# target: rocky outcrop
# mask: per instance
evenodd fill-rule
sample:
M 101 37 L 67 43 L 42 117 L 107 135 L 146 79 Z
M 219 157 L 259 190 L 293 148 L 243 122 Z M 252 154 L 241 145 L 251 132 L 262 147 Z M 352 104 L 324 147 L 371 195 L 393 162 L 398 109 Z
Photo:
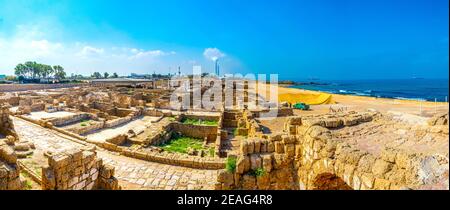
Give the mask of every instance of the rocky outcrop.
M 435 115 L 429 120 L 428 121 L 428 125 L 432 126 L 441 125 L 448 125 L 449 121 L 449 114 L 447 113 L 440 113 Z

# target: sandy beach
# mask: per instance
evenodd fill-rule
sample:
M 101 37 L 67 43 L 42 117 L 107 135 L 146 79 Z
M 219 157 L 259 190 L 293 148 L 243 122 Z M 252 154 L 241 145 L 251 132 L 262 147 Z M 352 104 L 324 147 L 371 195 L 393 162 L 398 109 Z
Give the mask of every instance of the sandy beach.
M 449 104 L 444 102 L 432 102 L 424 101 L 406 100 L 383 98 L 379 98 L 363 96 L 331 94 L 335 104 L 312 105 L 310 111 L 300 111 L 296 110 L 297 114 L 304 114 L 306 113 L 311 114 L 328 113 L 330 106 L 335 108 L 342 107 L 346 107 L 348 111 L 363 111 L 369 109 L 373 109 L 383 113 L 392 112 L 398 112 L 420 116 L 425 117 L 431 117 L 436 113 L 449 112 Z M 278 86 L 278 95 L 285 94 L 319 94 L 322 92 L 291 88 L 284 86 Z

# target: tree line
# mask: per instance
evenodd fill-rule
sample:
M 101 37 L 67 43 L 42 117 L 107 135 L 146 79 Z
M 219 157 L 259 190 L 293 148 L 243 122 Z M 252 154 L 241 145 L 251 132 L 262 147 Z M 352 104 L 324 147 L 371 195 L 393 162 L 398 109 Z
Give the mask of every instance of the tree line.
M 15 75 L 19 76 L 19 80 L 21 80 L 20 78 L 33 79 L 43 79 L 54 78 L 60 80 L 65 78 L 66 76 L 66 72 L 65 72 L 63 67 L 59 65 L 51 66 L 52 65 L 43 64 L 32 61 L 28 61 L 23 64 L 21 63 L 15 66 Z
M 102 78 L 117 78 L 119 77 L 117 73 L 113 73 L 110 77 L 110 75 L 108 72 L 104 72 L 102 76 L 102 74 L 98 72 L 94 72 L 91 76 L 93 78 L 99 79 Z

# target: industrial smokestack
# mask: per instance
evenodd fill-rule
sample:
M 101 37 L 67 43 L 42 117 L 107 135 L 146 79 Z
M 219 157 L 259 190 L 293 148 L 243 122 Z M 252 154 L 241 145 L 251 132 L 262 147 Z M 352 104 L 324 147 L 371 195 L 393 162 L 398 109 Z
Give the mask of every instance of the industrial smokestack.
M 218 60 L 220 59 L 216 59 L 215 62 L 215 73 L 218 77 L 219 75 L 220 71 L 219 73 L 219 67 Z

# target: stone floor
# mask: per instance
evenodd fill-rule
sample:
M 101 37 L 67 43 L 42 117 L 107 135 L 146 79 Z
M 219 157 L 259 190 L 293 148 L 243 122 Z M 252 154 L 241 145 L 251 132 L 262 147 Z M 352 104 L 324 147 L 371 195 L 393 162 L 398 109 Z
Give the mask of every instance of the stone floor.
M 145 116 L 146 117 L 141 117 L 139 118 L 126 123 L 121 124 L 117 126 L 110 128 L 103 129 L 96 131 L 93 133 L 86 135 L 86 136 L 89 140 L 99 142 L 103 142 L 107 139 L 123 134 L 127 134 L 129 130 L 133 130 L 136 134 L 144 132 L 144 130 L 152 124 L 151 121 L 158 119 L 157 117 Z
M 98 157 L 102 158 L 104 162 L 113 165 L 116 169 L 116 176 L 124 189 L 159 189 L 163 190 L 182 189 L 212 189 L 217 176 L 217 170 L 201 170 L 162 164 L 144 161 L 122 156 L 98 148 L 97 153 Z M 34 155 L 29 159 L 37 159 L 33 162 L 44 164 L 45 159 L 43 155 L 43 151 L 50 150 L 56 151 L 73 147 L 83 147 L 84 145 L 78 143 L 69 137 L 18 118 L 12 117 L 17 132 L 20 138 L 29 141 L 34 142 L 36 149 Z

